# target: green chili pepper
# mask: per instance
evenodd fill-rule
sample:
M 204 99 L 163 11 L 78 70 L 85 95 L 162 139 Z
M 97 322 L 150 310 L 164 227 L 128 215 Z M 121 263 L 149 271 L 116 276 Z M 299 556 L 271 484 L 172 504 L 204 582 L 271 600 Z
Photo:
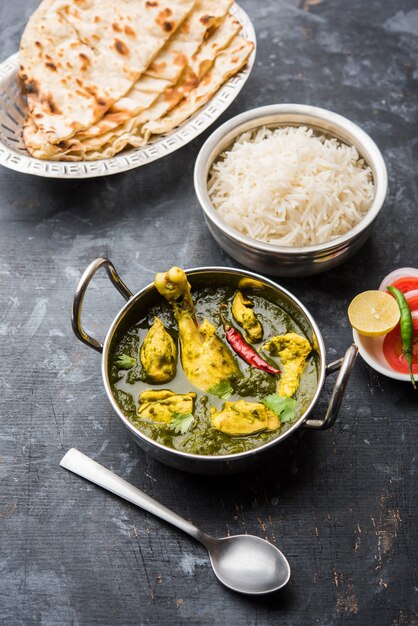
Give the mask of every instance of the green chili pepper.
M 411 312 L 407 301 L 403 293 L 395 287 L 390 286 L 386 288 L 395 298 L 400 310 L 400 325 L 402 345 L 402 351 L 409 368 L 411 381 L 414 388 L 416 390 L 416 385 L 412 369 L 412 349 L 414 333 L 413 322 Z

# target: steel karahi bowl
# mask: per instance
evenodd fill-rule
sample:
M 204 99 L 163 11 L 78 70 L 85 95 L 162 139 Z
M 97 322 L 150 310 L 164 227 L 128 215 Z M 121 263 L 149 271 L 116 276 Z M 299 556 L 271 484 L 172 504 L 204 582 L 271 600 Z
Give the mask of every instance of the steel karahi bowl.
M 231 119 L 218 128 L 207 140 L 200 151 L 195 164 L 194 177 L 195 190 L 209 230 L 219 245 L 231 256 L 245 266 L 257 271 L 277 276 L 307 276 L 331 269 L 349 258 L 364 244 L 383 205 L 387 192 L 387 171 L 381 152 L 371 137 L 355 124 L 344 117 L 333 112 L 313 106 L 293 104 L 278 104 L 252 109 Z M 240 233 L 223 220 L 213 206 L 208 193 L 208 178 L 211 167 L 221 153 L 233 144 L 235 139 L 243 133 L 264 126 L 271 128 L 306 125 L 327 136 L 335 137 L 345 144 L 355 146 L 360 155 L 372 170 L 375 187 L 375 194 L 373 202 L 368 212 L 356 226 L 344 235 L 325 243 L 303 247 L 280 246 L 275 244 L 262 242 Z
M 72 323 L 75 334 L 80 340 L 102 354 L 102 374 L 105 390 L 113 408 L 137 444 L 152 456 L 170 466 L 189 472 L 204 474 L 225 474 L 247 469 L 277 453 L 277 447 L 290 435 L 301 428 L 326 429 L 333 425 L 338 413 L 349 376 L 357 354 L 357 346 L 351 345 L 347 350 L 343 358 L 327 365 L 324 341 L 315 321 L 306 308 L 288 291 L 270 280 L 254 273 L 239 269 L 219 267 L 203 267 L 186 270 L 187 277 L 193 288 L 209 284 L 224 286 L 226 277 L 230 284 L 238 283 L 242 278 L 249 278 L 259 282 L 258 289 L 273 302 L 280 303 L 292 316 L 309 337 L 316 337 L 318 348 L 318 384 L 311 402 L 304 414 L 287 430 L 272 440 L 256 448 L 240 453 L 225 455 L 201 455 L 181 452 L 158 443 L 139 430 L 124 414 L 113 395 L 110 382 L 111 356 L 114 347 L 128 328 L 146 315 L 150 307 L 161 297 L 152 283 L 134 295 L 125 285 L 108 259 L 98 258 L 89 265 L 80 279 L 74 299 L 72 313 Z M 83 328 L 81 321 L 81 311 L 84 295 L 91 280 L 97 270 L 104 266 L 110 279 L 127 302 L 116 316 L 108 331 L 103 344 L 90 336 Z M 326 415 L 313 417 L 312 413 L 324 385 L 326 376 L 334 371 L 338 373 Z

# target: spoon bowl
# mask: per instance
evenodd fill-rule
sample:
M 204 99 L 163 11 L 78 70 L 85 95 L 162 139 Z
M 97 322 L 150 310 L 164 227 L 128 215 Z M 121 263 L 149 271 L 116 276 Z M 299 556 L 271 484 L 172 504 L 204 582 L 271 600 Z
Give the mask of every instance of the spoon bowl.
M 74 448 L 69 450 L 60 462 L 61 466 L 144 509 L 187 533 L 204 545 L 208 551 L 213 570 L 219 581 L 232 590 L 243 594 L 258 595 L 271 593 L 283 587 L 290 579 L 290 568 L 288 562 L 280 551 L 266 540 L 250 535 L 239 535 L 222 538 L 214 538 L 204 533 L 192 524 L 152 498 Z
M 290 577 L 290 567 L 287 560 L 280 550 L 267 541 L 259 537 L 251 535 L 237 535 L 218 539 L 211 539 L 207 547 L 214 572 L 218 579 L 227 587 L 236 592 L 253 595 L 260 595 L 274 592 L 286 585 Z

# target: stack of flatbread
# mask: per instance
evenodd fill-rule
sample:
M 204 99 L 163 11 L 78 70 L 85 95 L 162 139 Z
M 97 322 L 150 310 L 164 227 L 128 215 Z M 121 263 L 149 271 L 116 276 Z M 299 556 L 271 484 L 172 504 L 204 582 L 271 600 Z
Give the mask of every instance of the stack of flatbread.
M 234 0 L 44 0 L 29 20 L 22 37 L 20 49 L 20 74 L 27 95 L 28 111 L 23 134 L 26 148 L 35 158 L 68 161 L 93 160 L 111 157 L 125 148 L 144 146 L 152 136 L 166 133 L 179 125 L 209 100 L 221 85 L 244 66 L 253 48 L 253 43 L 240 36 L 240 23 L 229 13 Z

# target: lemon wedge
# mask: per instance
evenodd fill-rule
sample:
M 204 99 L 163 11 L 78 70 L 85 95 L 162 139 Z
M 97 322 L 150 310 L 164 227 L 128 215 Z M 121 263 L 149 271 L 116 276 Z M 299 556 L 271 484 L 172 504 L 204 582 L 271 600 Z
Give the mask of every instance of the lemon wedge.
M 353 299 L 348 308 L 348 315 L 351 326 L 355 329 L 362 335 L 375 337 L 385 335 L 395 328 L 400 319 L 400 311 L 395 299 L 387 292 L 375 290 L 369 290 L 358 295 Z

